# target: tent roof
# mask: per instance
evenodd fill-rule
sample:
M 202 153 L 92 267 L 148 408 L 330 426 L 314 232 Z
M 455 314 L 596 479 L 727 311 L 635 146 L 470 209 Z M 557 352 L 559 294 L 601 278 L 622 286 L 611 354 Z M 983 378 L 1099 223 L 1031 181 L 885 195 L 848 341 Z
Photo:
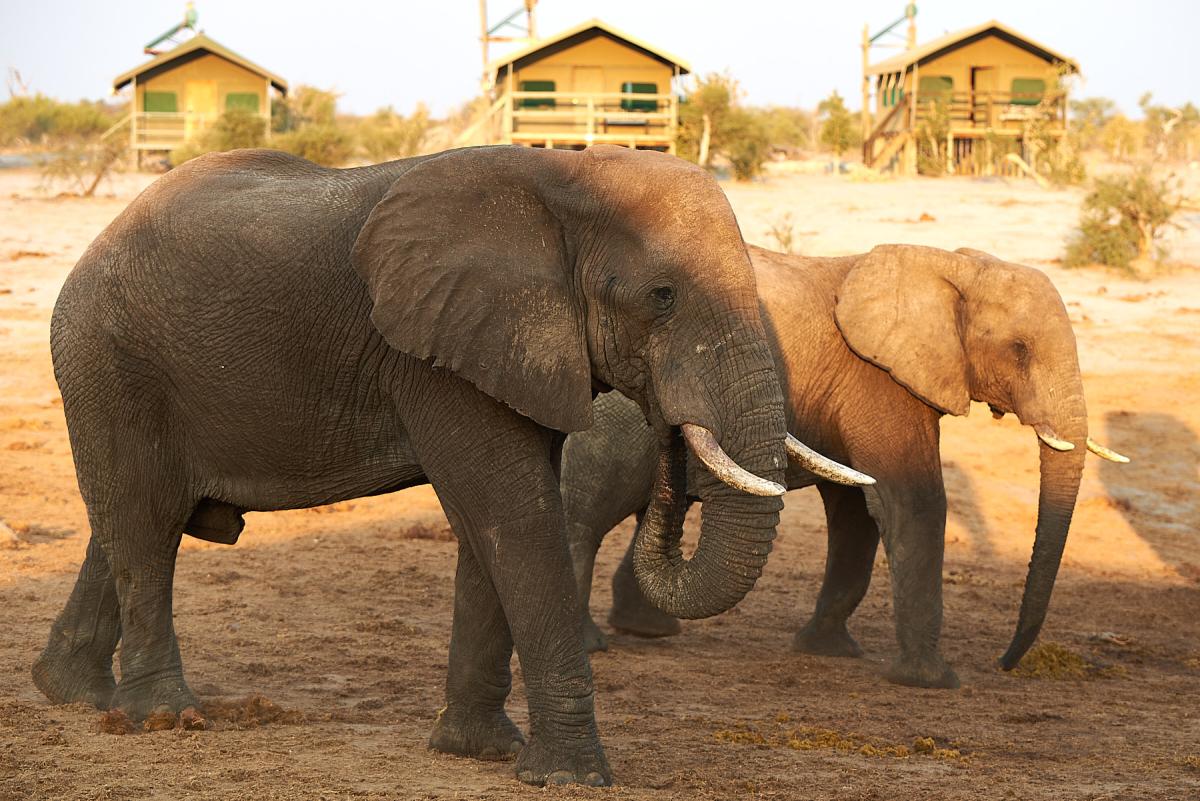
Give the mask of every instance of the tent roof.
M 601 20 L 593 18 L 563 31 L 553 36 L 539 40 L 491 62 L 489 69 L 492 75 L 496 75 L 504 67 L 511 64 L 517 69 L 560 51 L 599 36 L 606 36 L 627 45 L 668 66 L 678 66 L 681 75 L 691 72 L 690 63 L 624 32 Z
M 148 78 L 162 73 L 207 54 L 215 55 L 268 79 L 275 88 L 285 95 L 288 90 L 288 83 L 283 78 L 268 71 L 220 44 L 203 33 L 199 33 L 172 50 L 165 52 L 142 64 L 116 77 L 113 82 L 113 90 L 119 90 L 135 78 Z
M 1065 64 L 1075 73 L 1080 69 L 1075 61 L 1041 44 L 994 19 L 980 24 L 942 36 L 910 50 L 905 51 L 868 67 L 867 74 L 873 75 L 900 72 L 915 63 L 923 64 L 962 47 L 989 36 L 995 36 L 1048 62 Z

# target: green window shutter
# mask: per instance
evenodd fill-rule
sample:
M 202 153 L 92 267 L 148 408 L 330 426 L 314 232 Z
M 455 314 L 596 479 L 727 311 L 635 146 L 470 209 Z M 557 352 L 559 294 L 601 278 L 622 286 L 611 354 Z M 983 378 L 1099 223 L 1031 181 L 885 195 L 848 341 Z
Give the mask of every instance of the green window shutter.
M 519 82 L 519 91 L 526 92 L 556 92 L 556 82 L 551 80 L 528 80 Z M 516 104 L 518 108 L 556 108 L 556 102 L 554 98 L 521 98 Z
M 144 91 L 144 112 L 178 112 L 175 92 Z
M 225 111 L 228 111 L 237 109 L 249 111 L 255 113 L 259 112 L 259 96 L 255 93 L 241 93 L 231 92 L 226 95 Z
M 621 103 L 621 109 L 627 111 L 642 111 L 653 112 L 658 110 L 658 102 L 654 99 L 646 99 L 622 98 Z M 625 94 L 657 94 L 658 90 L 656 83 L 624 82 L 621 91 Z
M 1012 96 L 1011 103 L 1015 105 L 1035 106 L 1041 102 L 1045 93 L 1045 83 L 1044 79 L 1026 78 L 1014 78 L 1011 87 Z
M 954 88 L 953 78 L 949 76 L 921 76 L 918 85 L 918 97 L 923 102 L 929 100 L 942 100 L 949 101 Z

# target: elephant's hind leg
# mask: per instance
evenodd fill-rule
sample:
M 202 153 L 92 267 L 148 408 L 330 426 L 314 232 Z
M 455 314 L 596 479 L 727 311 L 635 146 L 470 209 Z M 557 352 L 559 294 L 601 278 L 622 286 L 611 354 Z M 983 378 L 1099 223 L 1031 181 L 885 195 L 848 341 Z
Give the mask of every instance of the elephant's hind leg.
M 180 471 L 157 440 L 125 433 L 122 441 L 109 443 L 104 464 L 90 464 L 81 473 L 81 489 L 88 508 L 94 541 L 98 542 L 111 570 L 120 618 L 120 679 L 109 703 L 136 720 L 170 715 L 172 725 L 176 714 L 198 705 L 185 680 L 172 616 L 172 593 L 176 555 L 185 524 L 197 502 L 187 497 Z
M 828 529 L 828 547 L 824 578 L 813 615 L 794 637 L 793 646 L 796 651 L 824 656 L 857 657 L 862 656 L 862 649 L 848 632 L 847 621 L 864 597 L 869 585 L 880 537 L 878 528 L 868 511 L 862 489 L 822 483 L 818 486 L 825 507 Z
M 34 685 L 53 703 L 85 702 L 106 710 L 116 688 L 112 667 L 112 657 L 120 636 L 120 612 L 115 585 L 107 558 L 94 535 L 89 542 L 86 557 L 68 602 L 53 624 L 47 645 L 32 667 Z

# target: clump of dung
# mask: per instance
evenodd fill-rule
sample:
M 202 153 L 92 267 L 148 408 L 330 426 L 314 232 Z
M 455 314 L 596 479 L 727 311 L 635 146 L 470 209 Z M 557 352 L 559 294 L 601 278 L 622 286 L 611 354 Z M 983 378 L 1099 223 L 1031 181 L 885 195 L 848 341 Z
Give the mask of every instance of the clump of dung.
M 241 729 L 256 728 L 263 725 L 271 724 L 292 725 L 304 722 L 304 714 L 298 710 L 290 710 L 283 708 L 261 694 L 253 694 L 239 700 L 221 699 L 211 699 L 202 704 L 209 721 L 230 723 L 235 728 Z
M 789 726 L 790 718 L 786 713 L 781 713 L 772 720 L 761 723 L 741 723 L 732 728 L 714 731 L 714 738 L 721 742 L 765 748 L 787 748 L 800 751 L 829 750 L 845 753 L 856 753 L 866 757 L 900 758 L 922 755 L 940 759 L 966 760 L 958 749 L 938 747 L 932 737 L 916 738 L 912 747 L 902 744 L 881 743 L 853 733 L 845 733 L 830 729 L 810 726 Z
M 97 728 L 100 733 L 116 735 L 122 735 L 134 733 L 135 727 L 124 711 L 117 709 L 112 709 L 105 712 L 100 718 L 97 724 Z
M 1027 652 L 1018 665 L 1011 673 L 1017 677 L 1056 680 L 1083 680 L 1108 677 L 1123 677 L 1128 674 L 1124 666 L 1106 666 L 1090 661 L 1080 654 L 1059 643 L 1047 642 L 1036 645 Z

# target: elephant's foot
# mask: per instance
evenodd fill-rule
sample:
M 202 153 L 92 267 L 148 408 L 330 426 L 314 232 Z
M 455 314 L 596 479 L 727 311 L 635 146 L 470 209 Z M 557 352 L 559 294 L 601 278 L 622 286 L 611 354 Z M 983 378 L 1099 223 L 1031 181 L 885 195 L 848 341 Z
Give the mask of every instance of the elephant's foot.
M 823 656 L 857 658 L 863 656 L 863 650 L 848 632 L 844 621 L 826 624 L 822 624 L 813 619 L 797 632 L 793 640 L 793 650 L 803 653 Z
M 146 721 L 147 730 L 154 730 L 178 727 L 185 728 L 206 728 L 203 716 L 198 710 L 200 705 L 184 680 L 181 672 L 176 670 L 145 677 L 123 677 L 111 701 L 112 708 L 120 709 L 133 721 Z
M 632 568 L 626 569 L 624 562 L 613 577 L 613 606 L 608 617 L 609 624 L 620 631 L 638 636 L 651 638 L 673 636 L 679 633 L 681 629 L 679 621 L 656 607 L 646 599 L 638 584 Z
M 900 685 L 925 688 L 948 689 L 955 689 L 960 686 L 960 682 L 954 670 L 937 654 L 918 658 L 901 656 L 896 659 L 885 674 L 887 680 Z
M 535 737 L 518 755 L 515 768 L 516 775 L 521 782 L 538 786 L 576 783 L 591 786 L 609 786 L 612 782 L 612 776 L 603 749 L 594 733 L 586 738 L 567 737 L 551 740 L 545 736 Z
M 520 731 L 501 709 L 486 714 L 474 713 L 455 705 L 448 705 L 439 716 L 429 741 L 430 749 L 450 754 L 492 761 L 510 760 L 523 748 L 525 741 Z
M 589 614 L 584 616 L 582 623 L 582 637 L 585 650 L 589 653 L 608 650 L 608 641 L 606 635 L 602 632 Z
M 31 666 L 33 684 L 53 703 L 59 704 L 78 702 L 88 703 L 101 709 L 108 709 L 116 688 L 116 684 L 111 667 L 111 652 L 102 658 L 97 655 L 79 651 L 65 652 L 48 646 Z

